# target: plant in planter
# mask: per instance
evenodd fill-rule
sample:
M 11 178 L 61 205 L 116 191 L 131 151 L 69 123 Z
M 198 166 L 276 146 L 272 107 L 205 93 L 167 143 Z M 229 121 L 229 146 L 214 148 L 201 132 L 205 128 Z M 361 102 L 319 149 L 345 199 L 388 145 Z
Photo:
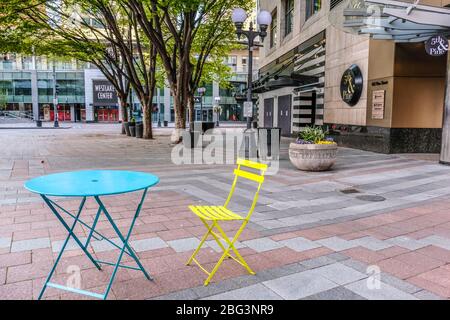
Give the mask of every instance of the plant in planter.
M 327 132 L 324 132 L 322 128 L 317 126 L 310 127 L 307 127 L 299 133 L 297 140 L 289 145 L 289 157 L 292 164 L 298 169 L 306 171 L 320 171 L 329 170 L 335 163 L 337 152 L 337 145 L 332 138 L 326 137 Z
M 133 137 L 137 136 L 136 135 L 136 122 L 134 117 L 132 117 L 129 122 L 128 124 L 129 126 L 130 135 Z

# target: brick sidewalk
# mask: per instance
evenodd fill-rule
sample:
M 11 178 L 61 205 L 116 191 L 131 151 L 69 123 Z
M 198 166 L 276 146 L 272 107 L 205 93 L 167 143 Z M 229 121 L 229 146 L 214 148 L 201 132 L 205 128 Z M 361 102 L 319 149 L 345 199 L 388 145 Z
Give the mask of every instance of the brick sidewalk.
M 154 141 L 145 141 L 116 135 L 117 126 L 91 126 L 62 130 L 7 130 L 0 143 L 0 299 L 35 299 L 67 233 L 38 197 L 23 189 L 24 180 L 39 175 L 68 170 L 101 168 L 128 169 L 151 172 L 161 177 L 161 183 L 151 190 L 135 227 L 131 243 L 146 268 L 155 277 L 154 281 L 147 281 L 140 272 L 120 269 L 108 299 L 188 298 L 265 299 L 436 299 L 450 298 L 450 168 L 422 158 L 383 155 L 349 149 L 340 149 L 338 162 L 332 172 L 308 173 L 295 170 L 286 158 L 286 144 L 282 148 L 281 168 L 278 174 L 267 178 L 251 223 L 240 238 L 240 252 L 258 275 L 249 276 L 231 260 L 224 263 L 208 287 L 201 286 L 205 276 L 197 267 L 184 264 L 204 232 L 201 222 L 187 210 L 187 205 L 197 203 L 223 203 L 230 187 L 232 166 L 194 165 L 175 166 L 171 164 L 169 137 L 160 135 Z M 98 272 L 72 242 L 58 267 L 54 282 L 65 283 L 74 267 L 81 269 L 81 288 L 103 292 L 112 268 Z M 130 223 L 139 195 L 106 197 L 106 203 L 119 226 L 125 229 Z M 98 259 L 114 260 L 118 252 L 103 241 L 94 241 L 90 249 Z M 200 262 L 211 268 L 219 256 L 217 245 L 210 241 L 199 253 Z M 252 187 L 244 183 L 239 188 L 233 210 L 243 211 L 249 203 Z M 85 298 L 72 294 L 66 294 L 51 288 L 46 291 L 46 299 L 74 299 Z M 114 238 L 114 231 L 103 221 L 99 221 L 98 231 Z M 95 204 L 90 201 L 84 219 L 88 222 L 96 212 Z M 76 209 L 78 201 L 62 199 L 61 203 L 65 208 Z M 373 270 L 381 270 L 379 288 L 373 286 Z M 232 232 L 237 226 L 229 223 L 225 230 Z M 86 230 L 79 228 L 76 233 L 86 236 Z

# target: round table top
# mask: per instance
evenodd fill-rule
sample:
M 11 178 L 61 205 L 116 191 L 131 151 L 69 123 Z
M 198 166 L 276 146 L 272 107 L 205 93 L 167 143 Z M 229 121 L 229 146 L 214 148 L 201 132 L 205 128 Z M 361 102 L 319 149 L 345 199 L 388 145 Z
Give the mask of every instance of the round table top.
M 52 174 L 38 177 L 27 181 L 24 186 L 30 191 L 36 193 L 49 196 L 64 196 L 73 197 L 96 196 L 110 195 L 126 193 L 144 189 L 153 186 L 159 182 L 159 178 L 151 174 L 141 172 L 112 170 L 90 170 L 88 171 L 77 171 Z

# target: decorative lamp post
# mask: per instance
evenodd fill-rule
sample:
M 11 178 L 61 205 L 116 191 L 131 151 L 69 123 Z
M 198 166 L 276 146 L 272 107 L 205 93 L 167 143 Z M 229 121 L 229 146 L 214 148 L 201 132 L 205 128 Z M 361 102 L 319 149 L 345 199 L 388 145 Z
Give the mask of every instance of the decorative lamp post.
M 203 96 L 205 95 L 206 89 L 205 87 L 199 87 L 197 90 L 198 94 L 200 97 L 200 101 L 201 117 L 201 121 L 203 121 Z
M 216 126 L 219 127 L 219 120 L 220 114 L 222 109 L 220 105 L 220 100 L 221 100 L 220 96 L 218 96 L 214 98 L 215 102 L 214 112 L 216 113 Z
M 257 23 L 259 26 L 259 31 L 253 29 L 253 22 L 250 22 L 249 30 L 243 30 L 243 24 L 247 18 L 247 14 L 243 8 L 235 8 L 232 13 L 232 20 L 235 25 L 238 39 L 243 35 L 247 38 L 248 54 L 248 69 L 247 92 L 247 107 L 251 110 L 246 110 L 244 103 L 244 115 L 247 119 L 247 129 L 251 129 L 251 124 L 253 117 L 252 94 L 252 83 L 253 61 L 253 50 L 255 38 L 259 36 L 262 43 L 267 35 L 267 29 L 272 20 L 271 14 L 265 10 L 260 11 L 257 16 Z M 245 136 L 245 157 L 249 158 L 249 137 Z

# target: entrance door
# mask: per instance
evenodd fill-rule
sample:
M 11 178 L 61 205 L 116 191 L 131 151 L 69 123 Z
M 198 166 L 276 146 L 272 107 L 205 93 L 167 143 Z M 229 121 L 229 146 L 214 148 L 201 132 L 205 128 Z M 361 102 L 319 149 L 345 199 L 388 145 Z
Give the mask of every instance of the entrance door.
M 264 100 L 264 127 L 273 127 L 273 114 L 274 102 L 274 98 L 269 98 Z
M 278 125 L 281 129 L 281 135 L 284 136 L 290 136 L 291 134 L 291 103 L 292 99 L 291 95 L 287 95 L 283 96 L 278 97 Z

